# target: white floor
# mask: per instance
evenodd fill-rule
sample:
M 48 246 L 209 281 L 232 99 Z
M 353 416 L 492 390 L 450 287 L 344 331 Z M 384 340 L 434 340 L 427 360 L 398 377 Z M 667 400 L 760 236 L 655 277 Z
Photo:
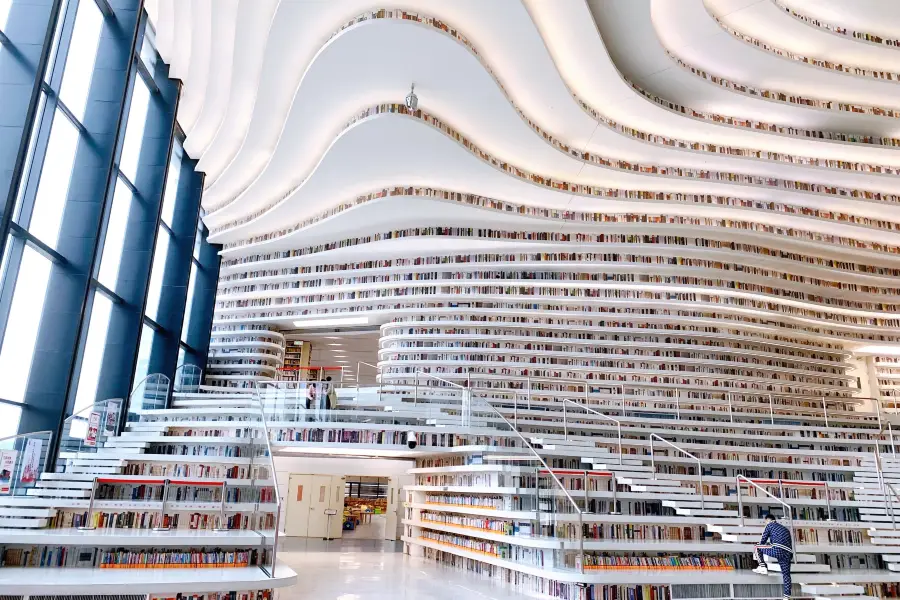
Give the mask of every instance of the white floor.
M 353 531 L 342 531 L 342 539 L 360 539 L 385 540 L 386 519 L 386 515 L 372 515 L 369 519 L 369 521 L 358 526 Z
M 278 600 L 470 600 L 523 599 L 526 597 L 472 575 L 419 559 L 415 559 L 396 551 L 400 544 L 370 540 L 338 540 L 327 542 L 287 537 L 278 557 L 298 572 L 298 585 L 278 591 Z

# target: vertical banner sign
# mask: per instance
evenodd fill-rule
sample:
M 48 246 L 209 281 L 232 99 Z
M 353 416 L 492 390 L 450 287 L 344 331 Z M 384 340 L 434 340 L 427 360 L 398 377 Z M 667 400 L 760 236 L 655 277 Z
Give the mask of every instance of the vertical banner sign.
M 106 404 L 106 417 L 104 421 L 104 428 L 103 433 L 108 436 L 115 435 L 120 415 L 121 404 L 121 400 L 108 400 Z
M 42 439 L 29 439 L 25 448 L 23 456 L 22 469 L 21 467 L 19 482 L 22 484 L 34 484 L 39 475 L 40 462 L 42 447 Z
M 85 446 L 92 447 L 96 447 L 101 423 L 101 417 L 100 413 L 95 411 L 90 414 L 88 423 L 88 427 L 84 442 Z
M 12 478 L 18 452 L 14 450 L 5 450 L 0 452 L 0 494 L 9 494 L 10 492 Z

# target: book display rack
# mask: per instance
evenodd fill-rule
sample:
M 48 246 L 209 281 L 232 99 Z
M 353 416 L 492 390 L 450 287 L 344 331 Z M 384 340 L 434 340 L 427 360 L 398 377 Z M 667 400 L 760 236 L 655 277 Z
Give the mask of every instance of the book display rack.
M 278 368 L 283 367 L 285 356 L 285 337 L 275 328 L 263 325 L 241 324 L 214 325 L 211 337 L 206 379 L 210 385 L 222 387 L 247 388 L 255 381 L 274 379 Z

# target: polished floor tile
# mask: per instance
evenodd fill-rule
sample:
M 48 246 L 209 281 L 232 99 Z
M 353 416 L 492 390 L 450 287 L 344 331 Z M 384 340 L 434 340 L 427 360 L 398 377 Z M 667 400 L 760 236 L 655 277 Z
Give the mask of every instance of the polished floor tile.
M 433 562 L 410 557 L 399 552 L 403 544 L 376 540 L 336 540 L 329 542 L 286 537 L 278 558 L 292 567 L 298 574 L 298 585 L 279 591 L 278 600 L 491 600 L 522 599 L 526 597 L 471 574 L 440 566 Z

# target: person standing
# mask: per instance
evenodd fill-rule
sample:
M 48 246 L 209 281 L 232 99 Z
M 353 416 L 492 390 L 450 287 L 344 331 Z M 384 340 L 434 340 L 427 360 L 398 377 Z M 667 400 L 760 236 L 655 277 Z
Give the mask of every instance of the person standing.
M 781 571 L 783 587 L 783 600 L 789 600 L 792 592 L 791 565 L 793 557 L 792 537 L 789 529 L 777 522 L 775 516 L 770 513 L 765 518 L 767 523 L 759 543 L 756 547 L 755 556 L 759 566 L 753 571 L 760 574 L 768 574 L 768 570 L 765 564 L 764 556 L 771 556 L 777 560 Z

